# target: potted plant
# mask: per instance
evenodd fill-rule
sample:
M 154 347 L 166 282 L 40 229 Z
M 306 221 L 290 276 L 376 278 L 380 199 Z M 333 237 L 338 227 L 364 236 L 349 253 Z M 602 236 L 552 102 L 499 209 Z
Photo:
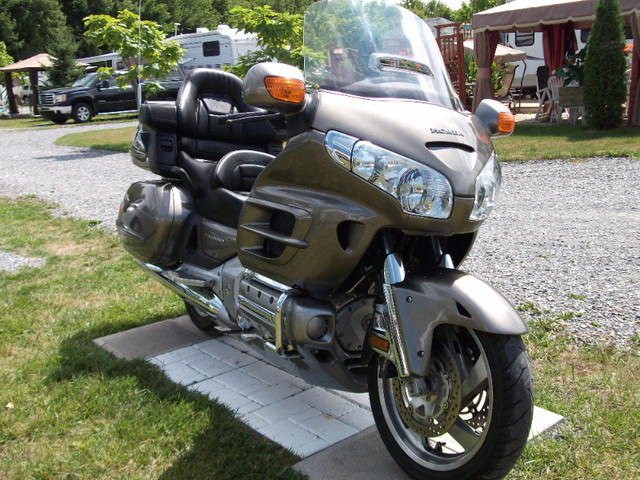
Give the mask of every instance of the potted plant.
M 565 63 L 556 70 L 555 76 L 559 78 L 564 78 L 563 86 L 575 85 L 579 86 L 583 85 L 584 76 L 583 72 L 584 68 L 584 60 L 586 55 L 587 47 L 585 47 L 577 53 L 573 55 L 567 55 L 565 58 Z

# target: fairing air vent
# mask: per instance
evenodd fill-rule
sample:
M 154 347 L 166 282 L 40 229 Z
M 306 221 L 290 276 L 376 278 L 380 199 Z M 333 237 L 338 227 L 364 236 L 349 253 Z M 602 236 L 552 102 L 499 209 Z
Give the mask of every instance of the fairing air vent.
M 245 205 L 243 212 L 243 220 L 239 228 L 239 245 L 241 250 L 246 253 L 264 259 L 268 259 L 277 264 L 288 262 L 297 250 L 307 248 L 308 244 L 304 239 L 310 223 L 310 215 L 305 211 L 259 199 L 251 198 Z
M 452 142 L 428 142 L 424 145 L 430 150 L 435 151 L 446 149 L 457 149 L 462 150 L 468 153 L 476 152 L 474 148 L 468 145 L 460 143 Z

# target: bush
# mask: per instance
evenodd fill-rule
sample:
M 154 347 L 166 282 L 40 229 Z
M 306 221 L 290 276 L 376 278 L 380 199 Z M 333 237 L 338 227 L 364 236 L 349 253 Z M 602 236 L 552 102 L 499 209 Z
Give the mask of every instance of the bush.
M 587 51 L 584 63 L 584 87 L 583 96 L 589 124 L 595 128 L 600 129 L 614 128 L 622 125 L 623 105 L 626 99 L 625 69 L 626 65 L 624 54 L 624 36 L 620 5 L 618 0 L 598 0 L 595 19 L 587 43 Z

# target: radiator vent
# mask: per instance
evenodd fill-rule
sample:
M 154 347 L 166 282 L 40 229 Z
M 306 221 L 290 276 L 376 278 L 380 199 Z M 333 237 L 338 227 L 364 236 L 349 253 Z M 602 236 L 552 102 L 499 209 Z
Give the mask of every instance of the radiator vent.
M 285 236 L 290 237 L 295 226 L 295 216 L 291 213 L 279 210 L 275 210 L 270 220 L 269 226 L 272 231 Z M 267 238 L 264 243 L 264 253 L 266 257 L 272 258 L 276 258 L 282 255 L 286 246 L 284 243 L 276 240 Z

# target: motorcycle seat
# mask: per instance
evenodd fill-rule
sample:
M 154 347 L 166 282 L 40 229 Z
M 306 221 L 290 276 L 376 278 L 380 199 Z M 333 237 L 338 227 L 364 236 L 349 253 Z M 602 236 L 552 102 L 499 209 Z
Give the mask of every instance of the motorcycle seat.
M 217 164 L 210 176 L 210 187 L 203 196 L 197 199 L 198 208 L 201 214 L 209 219 L 237 229 L 239 215 L 251 189 L 257 177 L 275 157 L 267 153 L 250 150 L 238 150 L 225 155 Z

